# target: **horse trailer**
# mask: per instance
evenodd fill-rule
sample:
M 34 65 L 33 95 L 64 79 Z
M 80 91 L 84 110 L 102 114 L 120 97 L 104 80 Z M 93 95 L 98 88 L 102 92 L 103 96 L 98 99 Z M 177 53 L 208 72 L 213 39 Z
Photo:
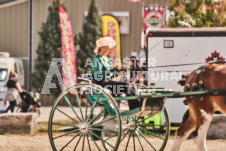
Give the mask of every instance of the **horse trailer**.
M 178 91 L 183 91 L 183 87 L 176 83 L 182 78 L 182 75 L 190 73 L 194 70 L 208 62 L 212 61 L 221 60 L 225 60 L 226 56 L 226 28 L 149 28 L 146 33 L 147 33 L 147 48 L 146 52 L 147 68 L 146 78 L 149 86 L 152 85 L 156 87 L 160 87 L 168 89 L 172 89 Z M 171 98 L 166 101 L 166 107 L 168 111 L 171 124 L 181 124 L 187 115 L 188 106 L 183 103 L 184 98 Z

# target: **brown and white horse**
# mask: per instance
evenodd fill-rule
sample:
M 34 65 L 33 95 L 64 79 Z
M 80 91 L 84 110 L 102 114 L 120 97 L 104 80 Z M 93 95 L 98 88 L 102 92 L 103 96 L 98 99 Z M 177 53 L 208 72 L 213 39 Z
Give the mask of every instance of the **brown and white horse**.
M 183 141 L 193 132 L 193 138 L 195 143 L 200 151 L 207 151 L 206 142 L 206 137 L 208 129 L 213 117 L 214 111 L 219 111 L 222 113 L 226 113 L 226 104 L 225 100 L 226 94 L 221 94 L 223 95 L 219 95 L 213 96 L 214 95 L 198 96 L 188 96 L 187 99 L 190 100 L 194 99 L 195 101 L 188 102 L 189 108 L 189 117 L 185 122 L 177 131 L 175 141 L 171 151 L 178 151 Z M 184 86 L 184 91 L 190 91 L 200 89 L 203 83 L 203 90 L 214 89 L 226 89 L 226 65 L 213 63 L 204 67 L 203 74 L 199 73 L 195 71 L 188 76 Z M 199 81 L 199 84 L 196 82 Z

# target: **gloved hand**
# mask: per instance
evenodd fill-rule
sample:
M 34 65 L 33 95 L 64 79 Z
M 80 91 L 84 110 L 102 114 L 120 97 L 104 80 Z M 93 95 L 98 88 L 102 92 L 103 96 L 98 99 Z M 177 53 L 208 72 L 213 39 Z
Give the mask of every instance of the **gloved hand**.
M 111 72 L 116 72 L 114 71 L 119 72 L 120 71 L 118 67 L 119 66 L 116 66 L 110 69 Z

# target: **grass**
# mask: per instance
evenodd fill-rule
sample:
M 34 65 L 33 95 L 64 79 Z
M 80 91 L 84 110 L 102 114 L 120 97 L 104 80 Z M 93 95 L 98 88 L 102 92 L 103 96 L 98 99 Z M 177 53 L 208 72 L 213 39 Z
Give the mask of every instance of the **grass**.
M 36 133 L 34 133 L 38 135 L 41 134 L 48 134 L 48 122 L 38 122 L 37 127 Z M 72 120 L 68 119 L 69 120 L 63 120 L 53 121 L 56 123 L 72 124 L 75 124 Z M 54 132 L 54 130 L 60 130 L 58 129 L 62 128 L 62 126 L 56 125 L 55 124 L 52 128 Z
M 37 126 L 37 129 L 35 134 L 38 134 L 36 135 L 41 134 L 47 134 L 48 132 L 48 122 L 39 122 Z

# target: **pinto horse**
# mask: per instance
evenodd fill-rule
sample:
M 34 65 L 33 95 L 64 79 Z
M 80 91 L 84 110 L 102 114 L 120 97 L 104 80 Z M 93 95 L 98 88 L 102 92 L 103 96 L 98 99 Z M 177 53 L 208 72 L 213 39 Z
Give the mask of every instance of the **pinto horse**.
M 184 91 L 205 90 L 220 89 L 224 91 L 218 95 L 188 96 L 185 98 L 188 100 L 191 100 L 186 103 L 189 105 L 189 117 L 184 123 L 177 131 L 175 141 L 171 151 L 178 151 L 183 141 L 192 133 L 194 141 L 200 151 L 207 151 L 206 142 L 206 137 L 208 129 L 213 117 L 214 111 L 219 111 L 222 113 L 226 113 L 226 94 L 224 90 L 226 87 L 226 64 L 221 64 L 211 63 L 211 64 L 204 66 L 198 70 L 196 70 L 189 74 L 184 85 Z

